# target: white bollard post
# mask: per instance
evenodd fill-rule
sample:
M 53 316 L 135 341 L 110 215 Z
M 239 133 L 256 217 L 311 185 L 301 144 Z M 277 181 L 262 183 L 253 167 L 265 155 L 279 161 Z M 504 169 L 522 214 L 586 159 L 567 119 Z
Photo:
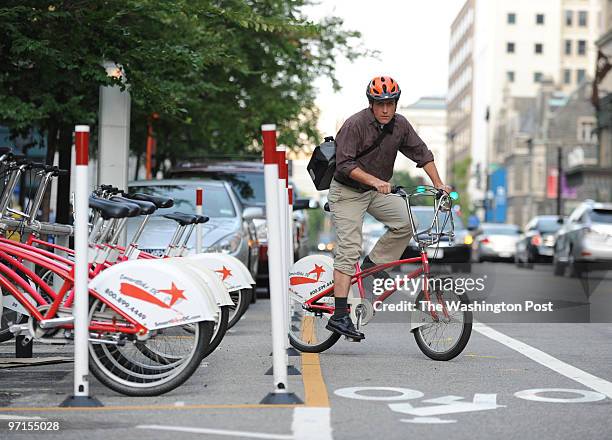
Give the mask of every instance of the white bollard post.
M 202 231 L 203 225 L 200 223 L 196 225 L 196 239 L 195 252 L 198 254 L 202 252 L 202 244 L 203 236 Z M 203 215 L 203 189 L 199 187 L 196 190 L 196 215 Z
M 274 390 L 261 401 L 262 404 L 276 404 L 303 403 L 300 399 L 288 390 L 287 375 L 287 358 L 285 348 L 286 335 L 283 316 L 284 310 L 283 302 L 285 297 L 283 293 L 281 233 L 280 208 L 278 194 L 278 164 L 276 148 L 276 126 L 272 124 L 262 125 L 264 153 L 264 169 L 266 204 L 266 214 L 268 234 L 268 254 L 271 316 Z
M 288 272 L 289 268 L 288 263 L 288 240 L 286 226 L 288 222 L 287 215 L 287 192 L 288 170 L 286 167 L 286 150 L 284 146 L 277 146 L 276 150 L 278 154 L 277 158 L 279 174 L 278 195 L 281 223 L 281 233 L 282 239 L 281 243 L 282 255 L 283 295 L 284 299 L 283 303 L 284 307 L 283 319 L 284 317 L 285 339 L 285 349 L 288 350 L 290 346 L 288 337 L 289 331 L 288 306 Z
M 76 155 L 75 178 L 75 204 L 74 233 L 75 253 L 74 276 L 74 300 L 72 311 L 74 318 L 74 395 L 66 398 L 60 406 L 65 407 L 82 407 L 103 406 L 97 399 L 89 395 L 88 368 L 89 325 L 88 260 L 88 218 L 89 208 L 88 201 L 89 197 L 88 168 L 89 126 L 77 125 L 75 129 L 75 147 Z

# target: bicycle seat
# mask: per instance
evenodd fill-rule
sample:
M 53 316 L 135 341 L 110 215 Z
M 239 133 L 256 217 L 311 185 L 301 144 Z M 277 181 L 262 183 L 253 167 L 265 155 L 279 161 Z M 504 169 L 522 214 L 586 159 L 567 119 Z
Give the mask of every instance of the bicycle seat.
M 123 218 L 128 217 L 129 211 L 130 211 L 128 207 L 122 204 L 99 198 L 95 197 L 89 197 L 89 207 L 100 212 L 101 215 L 104 220 L 108 220 L 112 218 Z
M 141 210 L 140 206 L 133 202 L 114 200 L 113 201 L 114 197 L 110 199 L 109 200 L 113 202 L 118 203 L 127 207 L 129 211 L 127 217 L 130 218 L 135 217 L 141 214 Z
M 125 197 L 132 200 L 146 201 L 155 204 L 157 208 L 168 208 L 173 207 L 174 203 L 173 199 L 159 196 L 150 195 L 142 193 L 134 193 L 130 194 L 124 194 Z
M 181 226 L 184 226 L 194 224 L 206 223 L 209 219 L 209 217 L 198 215 L 192 214 L 188 214 L 177 212 L 169 214 L 163 215 L 163 217 L 169 219 L 177 221 Z
M 129 199 L 124 197 L 118 196 L 113 196 L 110 200 L 119 202 L 124 203 L 135 204 L 139 206 L 141 215 L 149 215 L 156 211 L 157 209 L 156 205 L 151 202 L 140 200 Z

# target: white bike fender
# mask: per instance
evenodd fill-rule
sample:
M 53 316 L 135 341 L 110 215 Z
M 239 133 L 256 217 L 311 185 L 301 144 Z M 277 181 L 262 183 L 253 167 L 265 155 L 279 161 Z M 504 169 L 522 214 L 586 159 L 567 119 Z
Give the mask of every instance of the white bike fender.
M 333 259 L 325 255 L 309 255 L 301 259 L 294 263 L 289 272 L 289 295 L 295 298 L 299 297 L 303 302 L 333 285 Z
M 185 257 L 191 260 L 196 261 L 215 273 L 221 278 L 228 291 L 232 291 L 244 289 L 251 289 L 255 283 L 247 267 L 238 259 L 229 255 L 217 253 L 202 253 Z
M 149 330 L 151 330 L 202 321 L 215 321 L 218 309 L 209 293 L 203 292 L 203 288 L 197 277 L 189 271 L 161 260 L 133 260 L 116 264 L 104 270 L 89 282 L 89 288 L 95 290 L 100 297 Z
M 234 304 L 225 285 L 217 274 L 207 268 L 203 267 L 201 263 L 193 260 L 189 260 L 183 257 L 174 258 L 166 259 L 169 263 L 181 266 L 191 271 L 199 277 L 202 283 L 206 284 L 206 288 L 218 306 L 228 306 Z

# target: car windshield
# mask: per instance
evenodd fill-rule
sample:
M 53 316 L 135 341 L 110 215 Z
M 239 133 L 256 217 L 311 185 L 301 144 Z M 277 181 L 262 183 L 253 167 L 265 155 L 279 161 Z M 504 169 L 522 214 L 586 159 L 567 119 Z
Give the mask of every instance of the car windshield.
M 554 233 L 558 231 L 562 225 L 558 222 L 557 218 L 552 218 L 550 219 L 542 219 L 538 220 L 537 227 L 538 230 L 543 233 Z
M 412 212 L 415 219 L 418 223 L 418 230 L 421 231 L 431 226 L 434 212 L 433 207 L 429 208 L 423 209 L 412 208 Z M 440 212 L 438 218 L 439 218 L 440 226 L 445 225 L 443 232 L 450 231 L 451 224 L 448 212 Z M 457 214 L 453 215 L 453 219 L 455 230 L 465 229 L 461 219 Z
M 595 223 L 603 223 L 612 224 L 612 210 L 608 209 L 593 209 L 590 214 L 591 221 Z
M 485 226 L 482 228 L 484 234 L 491 235 L 508 235 L 506 236 L 518 235 L 518 228 L 514 226 L 506 225 L 501 225 L 499 226 Z
M 141 186 L 135 185 L 130 185 L 130 192 L 139 192 L 147 194 L 172 198 L 174 201 L 174 207 L 163 209 L 158 209 L 154 215 L 162 215 L 174 212 L 195 213 L 195 201 L 197 185 L 174 184 L 176 185 L 159 185 L 153 186 L 145 185 Z M 204 192 L 203 211 L 204 215 L 214 218 L 216 217 L 227 218 L 235 217 L 236 215 L 232 202 L 225 188 L 222 187 L 202 185 Z

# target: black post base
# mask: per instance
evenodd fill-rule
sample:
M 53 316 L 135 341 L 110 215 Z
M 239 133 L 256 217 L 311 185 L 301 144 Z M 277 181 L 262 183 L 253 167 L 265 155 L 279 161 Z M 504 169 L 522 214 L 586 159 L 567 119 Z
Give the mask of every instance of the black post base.
M 277 392 L 272 392 L 267 395 L 260 403 L 261 404 L 277 405 L 284 404 L 303 404 L 303 401 L 293 393 L 289 392 L 283 392 L 285 393 Z
M 287 375 L 292 376 L 301 375 L 301 372 L 295 367 L 291 365 L 288 365 L 287 368 Z M 264 375 L 273 375 L 273 367 L 270 367 L 266 372 Z
M 63 407 L 102 407 L 104 406 L 98 399 L 93 396 L 69 396 L 58 406 Z

